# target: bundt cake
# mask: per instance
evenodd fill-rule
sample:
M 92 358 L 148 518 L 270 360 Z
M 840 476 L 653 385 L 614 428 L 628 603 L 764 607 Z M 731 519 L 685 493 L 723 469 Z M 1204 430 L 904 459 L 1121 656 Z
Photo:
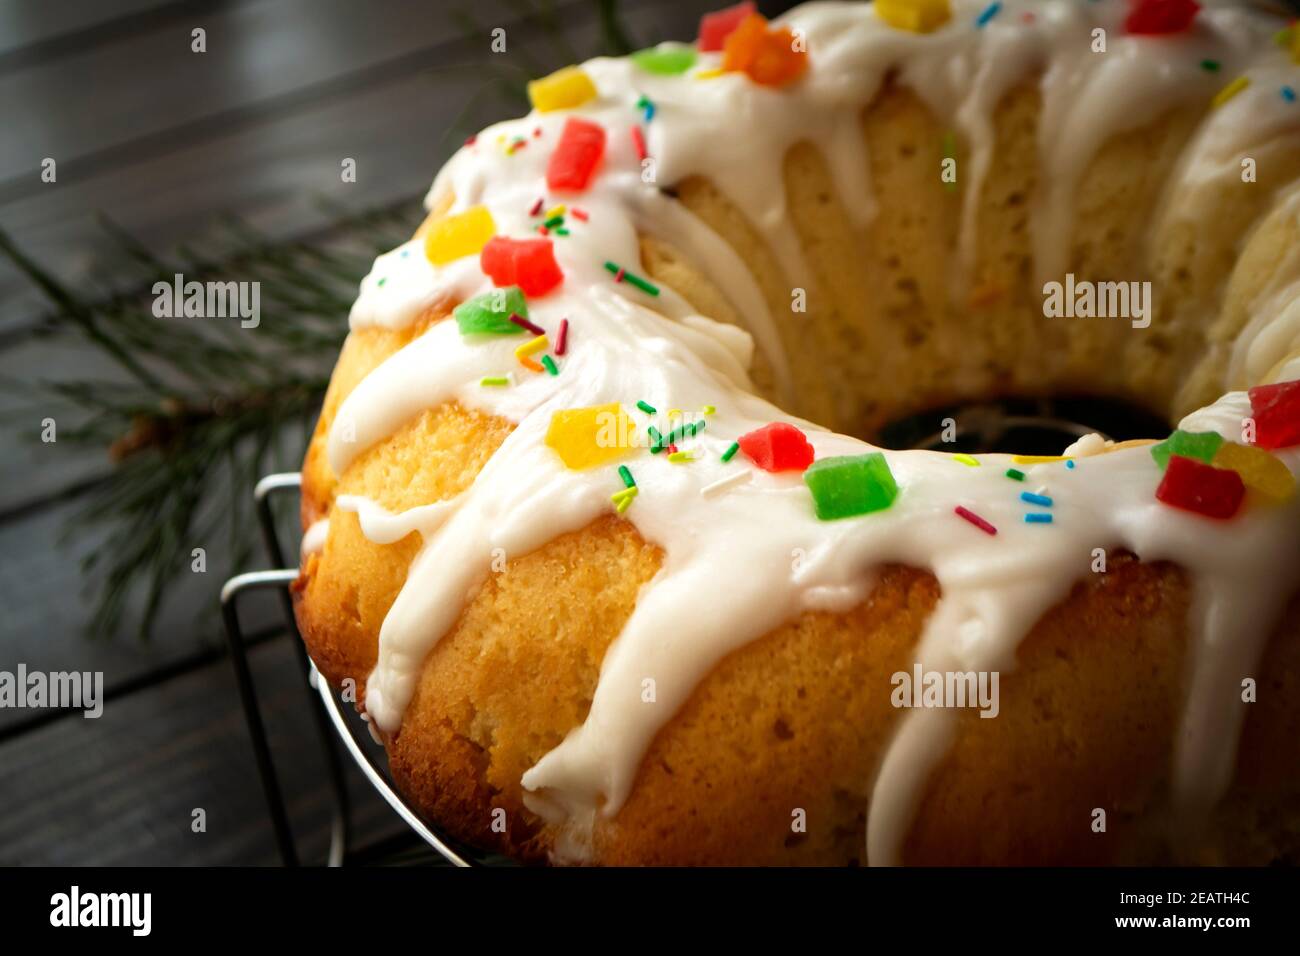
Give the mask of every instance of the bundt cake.
M 697 40 L 570 67 L 530 84 L 533 112 L 473 136 L 435 179 L 424 225 L 366 277 L 303 469 L 304 557 L 294 596 L 301 632 L 322 675 L 351 693 L 385 748 L 398 787 L 434 823 L 465 842 L 531 862 L 611 864 L 990 864 L 1286 861 L 1300 852 L 1300 262 L 1300 30 L 1266 5 L 1182 0 L 878 0 L 873 4 L 811 3 L 769 22 L 747 3 L 704 17 Z M 1053 457 L 883 449 L 862 440 L 900 417 L 993 397 L 1072 395 L 1119 399 L 1164 417 L 1174 430 L 1142 442 L 1088 435 Z

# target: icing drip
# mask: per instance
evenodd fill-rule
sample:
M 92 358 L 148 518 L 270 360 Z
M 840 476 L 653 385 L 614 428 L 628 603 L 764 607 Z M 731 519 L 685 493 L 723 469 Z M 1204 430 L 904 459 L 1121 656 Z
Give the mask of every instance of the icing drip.
M 300 547 L 301 557 L 304 559 L 310 555 L 319 553 L 323 550 L 329 531 L 329 519 L 320 519 L 312 524 L 303 535 Z
M 1024 523 L 1024 506 L 1004 475 L 1009 456 L 980 456 L 983 467 L 967 468 L 935 452 L 883 452 L 902 493 L 890 509 L 855 519 L 821 523 L 799 475 L 746 470 L 719 457 L 742 434 L 770 421 L 798 421 L 752 393 L 747 368 L 756 343 L 787 399 L 791 381 L 777 325 L 749 271 L 721 239 L 642 177 L 631 137 L 625 134 L 643 93 L 656 105 L 646 137 L 658 183 L 676 183 L 697 173 L 725 191 L 774 251 L 791 283 L 805 272 L 787 222 L 781 158 L 802 139 L 823 150 L 841 198 L 861 227 L 876 209 L 857 119 L 891 73 L 968 140 L 963 248 L 968 263 L 974 239 L 975 200 L 994 147 L 992 113 L 1008 89 L 1041 75 L 1043 106 L 1039 142 L 1048 185 L 1034 222 L 1037 270 L 1058 272 L 1068 256 L 1071 197 L 1095 150 L 1114 135 L 1222 86 L 1226 75 L 1282 76 L 1284 55 L 1261 39 L 1276 24 L 1258 15 L 1211 3 L 1190 35 L 1153 42 L 1122 36 L 1124 4 L 1008 1 L 1000 17 L 979 31 L 970 27 L 984 0 L 955 0 L 949 26 L 924 37 L 886 28 L 872 8 L 821 3 L 798 8 L 781 19 L 804 32 L 811 52 L 808 74 L 792 88 L 759 88 L 737 74 L 708 80 L 636 72 L 628 60 L 597 59 L 585 65 L 599 98 L 573 111 L 535 115 L 495 125 L 437 176 L 428 201 L 454 196 L 453 212 L 486 205 L 501 236 L 531 235 L 530 207 L 545 192 L 545 148 L 510 154 L 493 145 L 519 135 L 554 144 L 566 117 L 578 113 L 611 131 L 602 170 L 579 201 L 589 218 L 553 247 L 565 282 L 555 291 L 529 302 L 529 321 L 553 332 L 567 318 L 571 344 L 561 374 L 522 376 L 512 388 L 484 388 L 480 380 L 515 368 L 516 337 L 463 337 L 454 322 L 438 322 L 366 377 L 343 402 L 327 440 L 335 474 L 426 409 L 453 400 L 517 424 L 465 493 L 394 516 L 366 499 L 340 496 L 338 507 L 357 512 L 363 533 L 377 543 L 419 531 L 425 540 L 383 625 L 365 704 L 372 722 L 389 733 L 399 726 L 428 652 L 453 626 L 497 552 L 521 556 L 610 512 L 610 495 L 622 486 L 613 467 L 570 472 L 543 440 L 553 411 L 643 399 L 660 409 L 716 407 L 706 430 L 688 442 L 700 455 L 688 468 L 669 463 L 665 454 L 632 458 L 639 495 L 625 517 L 666 555 L 623 630 L 610 646 L 587 719 L 523 776 L 529 807 L 566 830 L 557 852 L 582 859 L 598 817 L 617 813 L 653 737 L 721 657 L 809 610 L 847 611 L 870 593 L 875 568 L 895 561 L 934 572 L 943 595 L 915 651 L 925 670 L 1013 670 L 1017 646 L 1036 621 L 1088 573 L 1094 548 L 1128 549 L 1144 561 L 1177 561 L 1193 577 L 1191 685 L 1175 753 L 1175 804 L 1193 821 L 1223 793 L 1231 774 L 1244 707 L 1232 690 L 1254 665 L 1284 601 L 1300 583 L 1293 532 L 1300 522 L 1300 500 L 1272 509 L 1249 508 L 1230 523 L 1174 511 L 1153 499 L 1160 476 L 1147 449 L 1078 442 L 1073 470 L 1059 462 L 1023 466 L 1027 486 L 1055 499 L 1051 530 Z M 874 785 L 868 819 L 868 861 L 898 863 L 920 795 L 955 733 L 952 710 L 913 709 L 902 718 Z M 472 256 L 434 269 L 417 240 L 379 257 L 350 318 L 353 327 L 402 327 L 431 305 L 462 300 L 491 288 Z M 670 288 L 656 298 L 618 282 L 601 266 L 606 259 L 636 268 L 639 232 L 668 238 L 719 285 L 749 332 L 696 315 Z M 1195 195 L 1198 184 L 1223 173 L 1215 144 L 1297 134 L 1300 114 L 1257 100 L 1249 90 L 1219 110 L 1172 179 L 1169 195 Z M 1277 322 L 1250 329 L 1233 368 L 1243 379 L 1282 360 L 1295 347 L 1295 286 L 1273 289 Z M 1182 426 L 1238 438 L 1247 400 L 1232 392 Z M 873 446 L 799 421 L 818 457 L 862 454 Z M 999 531 L 994 537 L 953 517 L 962 505 Z M 1111 53 L 1089 52 L 1090 29 L 1107 26 Z M 642 680 L 653 677 L 660 707 L 641 705 Z M 723 593 L 732 611 L 726 615 L 698 614 Z M 1207 76 L 1199 60 L 1212 54 L 1225 65 L 1218 78 Z M 1278 456 L 1300 473 L 1300 449 Z M 701 69 L 718 66 L 719 54 L 700 54 Z M 639 433 L 665 419 L 636 418 Z

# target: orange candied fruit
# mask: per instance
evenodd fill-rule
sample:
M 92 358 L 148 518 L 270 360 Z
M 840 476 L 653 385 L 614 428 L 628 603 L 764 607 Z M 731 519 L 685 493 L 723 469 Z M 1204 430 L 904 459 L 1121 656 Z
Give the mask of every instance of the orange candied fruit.
M 727 38 L 724 45 L 723 70 L 729 72 L 744 72 L 757 84 L 769 86 L 783 86 L 797 79 L 807 69 L 807 54 L 788 26 L 770 29 L 766 18 L 759 14 L 753 14 L 745 19 Z

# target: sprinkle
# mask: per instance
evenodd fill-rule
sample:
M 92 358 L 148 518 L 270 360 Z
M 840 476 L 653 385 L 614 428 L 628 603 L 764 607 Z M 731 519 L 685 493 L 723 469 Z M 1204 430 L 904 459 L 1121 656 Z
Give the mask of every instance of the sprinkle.
M 730 474 L 701 488 L 701 497 L 711 498 L 732 487 L 747 483 L 752 479 L 753 471 L 748 469 Z
M 711 79 L 721 76 L 725 72 L 720 68 L 714 68 L 712 69 L 703 70 L 695 74 L 695 77 L 702 80 Z
M 562 225 L 564 221 L 564 216 L 553 216 L 544 221 L 543 226 L 548 229 L 554 228 Z
M 529 212 L 529 216 L 538 216 L 544 205 L 544 197 L 538 197 Z
M 633 500 L 640 491 L 635 485 L 611 495 L 611 501 L 615 504 L 617 513 L 621 515 L 627 510 Z
M 1295 102 L 1297 98 L 1297 93 L 1290 85 L 1285 85 L 1280 88 L 1280 93 L 1284 100 L 1288 102 Z
M 648 123 L 652 120 L 655 114 L 655 107 L 652 101 L 643 94 L 637 101 L 637 107 L 643 110 L 644 114 L 644 121 Z
M 1002 2 L 995 2 L 988 5 L 978 16 L 975 22 L 976 28 L 982 28 L 991 20 L 998 15 L 1002 8 Z
M 693 437 L 699 432 L 704 430 L 706 426 L 706 422 L 701 421 L 692 423 L 685 423 L 672 430 L 663 440 L 663 444 L 670 445 L 674 445 L 678 441 L 687 437 Z
M 661 293 L 657 287 L 645 280 L 625 270 L 611 261 L 605 261 L 604 268 L 615 276 L 616 281 L 625 281 L 649 295 L 657 296 Z
M 387 277 L 382 277 L 376 283 L 377 287 L 381 287 L 387 282 Z
M 559 369 L 552 357 L 548 355 L 544 355 L 541 360 L 541 363 L 546 370 L 550 375 L 555 376 L 559 374 Z
M 533 134 L 532 134 L 534 138 L 540 138 L 543 132 L 541 126 L 534 127 Z
M 540 336 L 545 334 L 545 330 L 523 317 L 516 313 L 511 313 L 508 318 L 510 322 L 521 327 L 535 335 Z
M 566 211 L 566 206 L 563 204 L 558 204 L 545 212 L 548 219 L 558 217 L 562 217 Z
M 1212 100 L 1212 107 L 1219 107 L 1225 104 L 1247 88 L 1250 84 L 1250 79 L 1245 76 L 1239 76 L 1219 92 Z
M 515 355 L 519 358 L 523 358 L 535 354 L 548 348 L 549 344 L 547 336 L 543 334 L 538 336 L 519 346 L 515 349 Z
M 508 386 L 510 382 L 509 376 L 488 376 L 481 378 L 479 385 L 486 387 L 497 387 Z
M 668 456 L 668 460 L 673 463 L 688 463 L 696 459 L 692 451 L 677 451 L 672 453 Z
M 1200 65 L 1202 69 L 1208 72 L 1219 72 L 1221 65 L 1218 60 L 1206 59 L 1201 61 Z
M 469 147 L 473 146 L 475 144 L 477 137 L 476 135 L 469 135 L 464 142 L 464 146 Z
M 997 529 L 986 520 L 970 511 L 962 506 L 955 506 L 954 511 L 957 515 L 975 526 L 989 535 L 997 535 Z
M 619 465 L 618 472 L 626 488 L 631 488 L 636 487 L 636 483 L 629 469 L 624 465 Z
M 666 448 L 670 455 L 678 453 L 678 448 L 676 444 L 670 444 L 666 446 Z
M 668 410 L 668 415 L 670 419 L 681 416 L 681 409 L 674 408 Z
M 953 459 L 958 462 L 969 467 L 980 467 L 980 462 L 971 455 L 963 453 L 953 455 Z
M 656 455 L 663 450 L 664 443 L 662 434 L 653 426 L 648 426 L 647 432 L 651 439 L 651 452 Z
M 574 217 L 583 222 L 587 222 L 589 218 L 588 214 L 584 210 L 574 207 L 571 211 Z
M 725 463 L 730 461 L 732 457 L 736 454 L 739 449 L 739 442 L 734 442 L 721 454 L 721 461 Z
M 1073 459 L 1067 459 L 1066 464 L 1066 469 L 1073 469 L 1077 466 Z
M 1042 523 L 1044 524 L 1053 523 L 1053 515 L 1049 513 L 1026 513 L 1024 516 L 1024 523 Z
M 648 415 L 656 415 L 658 410 L 643 400 L 639 400 L 635 406 Z
M 1014 468 L 1008 468 L 1004 474 L 1009 478 L 1016 481 L 1024 481 L 1026 476 L 1025 476 L 1024 472 Z
M 570 235 L 569 229 L 563 227 L 559 227 L 554 230 L 556 235 L 562 237 L 566 237 Z
M 544 367 L 529 357 L 520 357 L 519 360 L 522 365 L 532 371 L 540 373 L 545 371 Z
M 547 227 L 543 225 L 539 225 L 537 228 L 537 231 L 540 235 L 545 236 L 549 235 L 549 231 Z
M 1044 507 L 1052 507 L 1053 501 L 1050 497 L 1026 491 L 1021 493 L 1020 499 L 1028 503 Z
M 702 412 L 707 415 L 711 415 L 716 413 L 716 406 L 709 404 L 707 404 L 702 407 Z
M 554 351 L 557 356 L 564 356 L 567 350 L 567 339 L 569 324 L 567 317 L 561 320 L 558 331 Z
M 638 160 L 643 161 L 646 159 L 648 154 L 643 134 L 639 126 L 633 126 L 631 129 L 631 136 Z
M 1012 460 L 1018 464 L 1035 464 L 1055 462 L 1068 460 L 1067 456 L 1048 456 L 1026 455 L 1015 455 Z

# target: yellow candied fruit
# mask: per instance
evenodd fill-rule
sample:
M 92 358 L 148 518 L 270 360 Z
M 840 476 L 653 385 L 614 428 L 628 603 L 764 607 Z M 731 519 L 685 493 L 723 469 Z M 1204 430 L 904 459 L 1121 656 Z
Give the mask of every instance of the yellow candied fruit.
M 1281 502 L 1289 499 L 1295 493 L 1295 480 L 1287 466 L 1271 453 L 1260 448 L 1224 442 L 1217 451 L 1212 461 L 1215 467 L 1232 470 L 1238 474 L 1247 487 L 1274 501 Z
M 463 213 L 446 217 L 430 226 L 425 238 L 425 250 L 427 258 L 435 265 L 442 265 L 467 256 L 478 254 L 496 232 L 494 220 L 486 207 L 480 205 L 472 208 Z
M 535 109 L 541 112 L 575 108 L 597 97 L 597 91 L 589 75 L 579 66 L 568 66 L 540 79 L 529 82 L 527 88 L 530 101 Z
M 546 444 L 556 452 L 570 470 L 584 470 L 604 464 L 625 456 L 634 449 L 634 424 L 618 402 L 610 404 L 561 410 L 553 414 L 546 436 Z
M 930 33 L 950 20 L 951 14 L 949 0 L 875 0 L 874 5 L 881 19 L 895 28 L 917 33 Z

